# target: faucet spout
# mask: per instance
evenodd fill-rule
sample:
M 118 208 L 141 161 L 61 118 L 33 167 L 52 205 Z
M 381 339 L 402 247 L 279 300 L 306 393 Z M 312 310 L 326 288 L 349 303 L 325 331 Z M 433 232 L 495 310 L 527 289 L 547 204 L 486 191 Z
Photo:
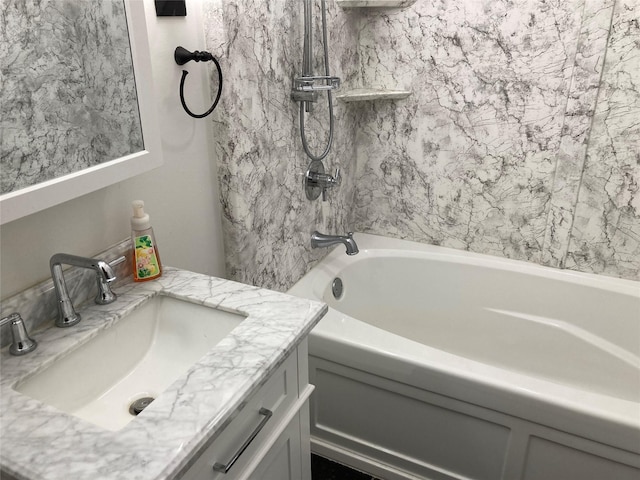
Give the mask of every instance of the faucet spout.
M 329 247 L 341 243 L 345 245 L 347 255 L 356 255 L 359 251 L 356 243 L 353 237 L 353 233 L 349 232 L 346 236 L 323 234 L 317 231 L 314 231 L 311 236 L 311 244 L 312 248 Z
M 116 300 L 116 295 L 111 289 L 109 284 L 113 282 L 116 278 L 115 274 L 111 266 L 106 262 L 101 260 L 61 253 L 57 253 L 52 256 L 50 260 L 50 267 L 54 286 L 58 301 L 58 310 L 59 314 L 56 320 L 56 326 L 61 327 L 68 327 L 77 324 L 81 319 L 80 315 L 76 312 L 68 292 L 62 268 L 62 264 L 66 264 L 95 270 L 98 288 L 98 294 L 95 299 L 96 304 L 109 304 Z

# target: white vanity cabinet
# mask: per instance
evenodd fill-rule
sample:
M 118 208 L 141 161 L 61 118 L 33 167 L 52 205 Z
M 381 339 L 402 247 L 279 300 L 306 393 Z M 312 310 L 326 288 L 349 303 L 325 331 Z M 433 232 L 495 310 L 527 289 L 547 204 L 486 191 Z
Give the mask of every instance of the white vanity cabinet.
M 310 480 L 310 444 L 308 399 L 313 389 L 308 380 L 308 363 L 307 342 L 305 339 L 268 378 L 254 394 L 248 398 L 244 405 L 208 446 L 204 447 L 191 461 L 191 465 L 179 478 L 183 480 L 288 480 Z

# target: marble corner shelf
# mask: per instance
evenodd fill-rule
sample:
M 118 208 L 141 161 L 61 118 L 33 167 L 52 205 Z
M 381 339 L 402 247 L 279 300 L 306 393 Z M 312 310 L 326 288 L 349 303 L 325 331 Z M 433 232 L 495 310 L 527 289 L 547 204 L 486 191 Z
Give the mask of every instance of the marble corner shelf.
M 412 92 L 408 90 L 376 89 L 372 88 L 362 88 L 356 89 L 346 90 L 340 93 L 336 94 L 336 98 L 344 102 L 372 101 L 381 100 L 397 100 L 407 98 Z
M 368 8 L 404 8 L 412 5 L 418 0 L 337 0 L 336 2 L 341 8 L 345 9 Z

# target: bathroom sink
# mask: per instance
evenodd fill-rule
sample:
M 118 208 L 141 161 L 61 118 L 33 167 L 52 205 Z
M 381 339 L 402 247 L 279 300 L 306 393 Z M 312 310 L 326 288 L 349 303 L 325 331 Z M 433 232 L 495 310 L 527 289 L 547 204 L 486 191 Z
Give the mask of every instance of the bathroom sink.
M 216 309 L 165 296 L 156 296 L 86 343 L 14 387 L 16 391 L 109 430 L 116 431 L 128 424 L 142 408 L 174 382 L 243 320 L 245 316 Z

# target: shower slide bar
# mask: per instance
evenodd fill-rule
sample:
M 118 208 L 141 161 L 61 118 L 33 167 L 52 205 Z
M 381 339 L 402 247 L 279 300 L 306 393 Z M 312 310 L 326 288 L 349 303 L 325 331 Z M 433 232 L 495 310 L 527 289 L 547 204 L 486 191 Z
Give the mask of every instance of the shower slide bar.
M 326 12 L 326 0 L 321 0 L 321 5 L 324 71 L 324 75 L 317 76 L 313 74 L 312 33 L 312 18 L 313 0 L 303 0 L 304 13 L 304 32 L 303 55 L 302 75 L 293 79 L 291 95 L 292 100 L 300 103 L 300 132 L 302 144 L 305 152 L 312 161 L 320 161 L 328 155 L 332 144 L 334 128 L 333 105 L 331 91 L 340 87 L 340 79 L 330 75 L 329 69 Z M 327 91 L 329 122 L 329 132 L 326 145 L 321 154 L 317 155 L 310 150 L 307 140 L 305 129 L 305 113 L 311 113 L 313 103 L 317 101 L 320 91 Z

